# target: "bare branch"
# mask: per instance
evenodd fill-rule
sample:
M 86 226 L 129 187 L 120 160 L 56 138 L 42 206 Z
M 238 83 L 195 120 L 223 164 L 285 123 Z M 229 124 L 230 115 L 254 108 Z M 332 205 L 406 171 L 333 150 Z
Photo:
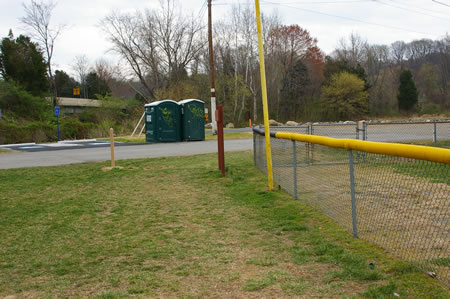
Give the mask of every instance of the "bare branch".
M 36 39 L 41 47 L 44 49 L 48 70 L 48 76 L 56 96 L 56 88 L 52 70 L 52 59 L 54 51 L 55 42 L 65 25 L 59 25 L 56 27 L 51 27 L 50 23 L 52 12 L 56 5 L 56 3 L 51 0 L 46 2 L 43 0 L 32 0 L 27 4 L 23 2 L 23 7 L 26 15 L 19 20 L 24 24 L 32 38 Z

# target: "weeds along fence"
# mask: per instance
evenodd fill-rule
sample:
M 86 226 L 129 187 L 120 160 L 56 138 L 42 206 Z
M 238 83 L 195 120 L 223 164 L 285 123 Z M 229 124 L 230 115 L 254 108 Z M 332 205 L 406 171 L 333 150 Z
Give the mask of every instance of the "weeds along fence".
M 450 149 L 424 146 L 354 140 L 357 132 L 353 131 L 353 139 L 342 139 L 287 132 L 271 131 L 271 146 L 274 181 L 294 197 L 320 210 L 353 233 L 354 237 L 365 239 L 379 245 L 395 255 L 422 269 L 449 286 L 450 264 L 449 247 L 450 227 Z M 254 165 L 267 174 L 264 129 L 254 128 Z M 316 132 L 335 134 L 341 132 L 341 136 L 347 136 L 347 129 L 340 131 L 323 131 L 321 127 Z M 301 131 L 305 128 L 291 129 L 291 131 Z

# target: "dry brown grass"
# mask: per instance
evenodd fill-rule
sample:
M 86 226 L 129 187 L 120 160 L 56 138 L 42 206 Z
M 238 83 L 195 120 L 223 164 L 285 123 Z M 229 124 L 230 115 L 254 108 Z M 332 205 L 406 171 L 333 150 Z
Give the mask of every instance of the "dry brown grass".
M 373 249 L 358 252 L 346 247 L 362 242 L 351 239 L 345 231 L 300 202 L 294 202 L 285 192 L 266 192 L 266 181 L 251 165 L 249 152 L 227 154 L 228 173 L 224 179 L 218 175 L 215 155 L 164 159 L 143 159 L 132 161 L 119 161 L 122 168 L 101 171 L 108 163 L 87 164 L 4 171 L 0 171 L 0 222 L 2 233 L 0 240 L 0 296 L 35 297 L 96 297 L 104 298 L 131 297 L 208 297 L 263 298 L 318 297 L 327 298 L 348 297 L 363 293 L 370 288 L 390 284 L 391 274 L 376 270 L 368 269 L 368 261 L 381 258 L 372 256 Z M 341 257 L 349 258 L 349 262 L 341 262 Z M 441 290 L 430 282 L 431 288 Z
M 450 267 L 446 261 L 449 255 L 448 236 L 450 229 L 450 214 L 449 203 L 450 185 L 442 183 L 433 182 L 428 179 L 395 172 L 392 167 L 372 167 L 363 165 L 355 165 L 355 171 L 358 231 L 360 237 L 378 244 L 394 254 L 437 274 L 443 280 L 449 280 Z M 352 218 L 350 188 L 349 171 L 348 165 L 315 165 L 297 168 L 297 180 L 299 196 L 301 200 L 319 209 L 339 223 L 344 225 L 352 232 Z M 293 191 L 292 182 L 293 172 L 291 168 L 284 167 L 275 170 L 276 176 L 283 187 Z M 443 260 L 437 265 L 432 263 L 433 260 Z

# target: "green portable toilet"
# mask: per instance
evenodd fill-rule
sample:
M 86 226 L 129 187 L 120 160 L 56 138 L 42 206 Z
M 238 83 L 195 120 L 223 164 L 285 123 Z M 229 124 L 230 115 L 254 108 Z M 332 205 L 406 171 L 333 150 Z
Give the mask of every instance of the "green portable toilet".
M 172 100 L 164 100 L 151 103 L 145 105 L 145 116 L 146 142 L 177 142 L 181 141 L 181 112 L 180 105 L 176 102 Z
M 156 132 L 155 126 L 156 122 L 152 122 L 152 120 L 155 120 L 155 109 L 151 107 L 150 108 L 150 104 L 146 104 L 145 107 L 145 126 L 146 138 L 146 142 L 157 142 L 156 136 L 155 132 Z
M 196 99 L 187 99 L 179 102 L 182 110 L 182 136 L 184 141 L 205 140 L 205 123 L 204 102 L 200 100 Z

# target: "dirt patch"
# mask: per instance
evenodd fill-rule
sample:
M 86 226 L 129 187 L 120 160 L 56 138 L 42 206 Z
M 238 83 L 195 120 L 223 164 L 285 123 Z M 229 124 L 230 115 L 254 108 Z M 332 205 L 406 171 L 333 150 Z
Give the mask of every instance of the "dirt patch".
M 449 198 L 450 186 L 442 183 L 435 183 L 428 179 L 395 172 L 391 166 L 385 166 L 371 167 L 363 164 L 355 166 L 357 221 L 359 237 L 373 242 L 387 249 L 394 254 L 427 270 L 435 272 L 440 279 L 448 281 L 450 270 L 448 263 L 450 220 Z M 349 167 L 345 164 L 334 165 L 313 165 L 297 168 L 297 183 L 299 198 L 310 205 L 319 209 L 352 232 L 352 216 L 349 174 Z M 293 170 L 285 167 L 274 170 L 278 183 L 289 192 L 293 193 Z

